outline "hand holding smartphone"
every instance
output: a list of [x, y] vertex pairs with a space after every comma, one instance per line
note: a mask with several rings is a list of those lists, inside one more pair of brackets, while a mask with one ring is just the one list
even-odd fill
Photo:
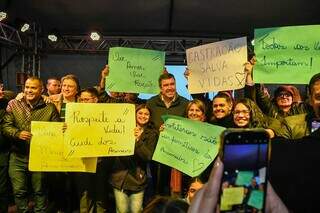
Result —
[[221, 212], [264, 212], [265, 208], [267, 178], [268, 176], [268, 171], [270, 147], [270, 141], [268, 133], [263, 129], [226, 129], [222, 136], [222, 143], [220, 157], [224, 165], [223, 178], [222, 176], [219, 207]]

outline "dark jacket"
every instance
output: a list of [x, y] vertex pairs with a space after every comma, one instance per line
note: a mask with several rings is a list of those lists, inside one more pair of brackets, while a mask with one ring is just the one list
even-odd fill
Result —
[[306, 113], [290, 116], [285, 117], [283, 122], [285, 126], [287, 134], [284, 138], [291, 139], [297, 139], [302, 138], [311, 134], [311, 124], [314, 118], [316, 117], [313, 110], [311, 106], [307, 104], [304, 105], [307, 109], [307, 113]]
[[209, 123], [215, 125], [221, 126], [222, 127], [229, 128], [233, 127], [233, 116], [231, 112], [230, 114], [225, 117], [221, 119], [211, 119]]
[[158, 138], [158, 131], [151, 125], [145, 126], [145, 128], [140, 138], [135, 145], [135, 152], [133, 156], [114, 157], [110, 159], [114, 161], [111, 177], [111, 185], [115, 188], [122, 190], [128, 190], [136, 192], [143, 190], [147, 185], [146, 166], [148, 161], [152, 159], [153, 154]]
[[167, 114], [179, 116], [184, 117], [185, 112], [188, 101], [187, 99], [183, 97], [178, 95], [169, 108], [167, 108], [161, 98], [161, 95], [151, 97], [147, 102], [147, 106], [151, 109], [151, 117], [152, 121], [158, 130], [162, 123], [163, 125], [163, 121], [161, 117], [163, 115], [167, 115]]
[[276, 192], [291, 212], [318, 212], [319, 210], [320, 197], [315, 195], [319, 192], [320, 188], [319, 184], [313, 184], [319, 177], [317, 172], [318, 168], [317, 166], [320, 161], [320, 157], [319, 153], [320, 147], [320, 128], [318, 130], [305, 137], [299, 139], [291, 140], [280, 138], [276, 138], [272, 140], [272, 147], [269, 171], [269, 181]]
[[8, 137], [8, 138], [12, 139], [13, 143], [13, 152], [21, 155], [28, 156], [30, 146], [30, 142], [19, 139], [19, 135], [21, 131], [27, 131], [31, 132], [31, 121], [60, 121], [59, 115], [57, 110], [54, 104], [46, 104], [41, 97], [38, 102], [32, 107], [28, 104], [25, 99], [19, 100], [14, 99], [9, 102], [7, 108], [7, 112], [4, 118], [2, 129], [4, 136]]
[[[8, 165], [8, 159], [10, 147], [10, 143], [9, 139], [5, 138], [0, 131], [0, 166], [3, 166]], [[6, 99], [2, 98], [1, 100], [0, 98], [0, 130], [2, 130], [2, 126], [3, 120], [5, 114], [8, 101]]]
[[246, 95], [250, 96], [249, 98], [255, 101], [262, 111], [263, 113], [272, 118], [281, 119], [285, 118], [283, 117], [294, 115], [306, 113], [307, 111], [306, 105], [304, 103], [300, 103], [294, 102], [288, 112], [283, 112], [277, 105], [274, 100], [270, 99], [270, 97], [266, 96], [263, 92], [260, 84], [257, 84], [253, 86], [246, 86], [246, 91], [247, 89]]

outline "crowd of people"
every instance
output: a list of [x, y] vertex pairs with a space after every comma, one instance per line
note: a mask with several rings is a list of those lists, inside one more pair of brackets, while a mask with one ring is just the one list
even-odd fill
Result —
[[[289, 139], [296, 139], [310, 135], [314, 131], [320, 131], [312, 127], [313, 122], [320, 121], [320, 73], [313, 76], [310, 80], [308, 87], [308, 99], [302, 100], [299, 90], [292, 85], [281, 85], [275, 90], [273, 98], [266, 93], [263, 85], [255, 84], [252, 77], [255, 60], [250, 60], [245, 64], [244, 69], [247, 74], [245, 92], [245, 97], [234, 100], [231, 90], [218, 92], [210, 101], [205, 94], [197, 94], [191, 102], [177, 93], [175, 77], [166, 71], [159, 77], [160, 93], [147, 100], [138, 99], [138, 94], [106, 91], [104, 87], [109, 71], [108, 65], [101, 71], [101, 78], [98, 86], [88, 88], [81, 90], [78, 78], [73, 74], [68, 74], [60, 79], [54, 78], [48, 78], [45, 93], [42, 80], [37, 77], [29, 77], [25, 83], [23, 93], [15, 97], [5, 95], [2, 83], [0, 88], [1, 124], [0, 153], [0, 212], [14, 211], [21, 212], [71, 212], [75, 211], [86, 212], [157, 212], [153, 208], [158, 208], [161, 203], [174, 203], [172, 199], [178, 199], [181, 212], [186, 211], [191, 202], [190, 212], [195, 212], [195, 206], [201, 204], [201, 197], [208, 187], [204, 184], [209, 181], [217, 183], [212, 174], [213, 163], [198, 177], [192, 178], [175, 169], [152, 160], [152, 156], [156, 146], [160, 131], [165, 128], [161, 116], [167, 114], [175, 115], [228, 128], [264, 128], [269, 134], [270, 138], [281, 137]], [[98, 157], [97, 173], [33, 172], [28, 170], [28, 161], [31, 136], [31, 121], [56, 121], [65, 122], [66, 104], [71, 102], [88, 103], [131, 103], [136, 105], [136, 127], [133, 132], [135, 139], [135, 148], [134, 155], [122, 157]], [[198, 195], [197, 202], [192, 205], [193, 196], [203, 185], [207, 187]], [[185, 77], [191, 74], [193, 70], [186, 70]], [[215, 208], [212, 204], [218, 200], [215, 196], [210, 207]]]

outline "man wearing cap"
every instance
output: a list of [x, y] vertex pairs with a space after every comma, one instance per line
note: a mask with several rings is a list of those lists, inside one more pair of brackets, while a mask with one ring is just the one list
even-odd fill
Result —
[[253, 65], [251, 62], [247, 62], [244, 69], [247, 74], [246, 81], [246, 92], [250, 99], [253, 99], [264, 113], [270, 117], [275, 118], [281, 120], [288, 116], [306, 113], [307, 109], [305, 105], [301, 101], [299, 90], [295, 87], [291, 85], [284, 85], [277, 88], [274, 93], [274, 99], [270, 101], [270, 97], [264, 92], [263, 86], [259, 84], [255, 84], [252, 77]]

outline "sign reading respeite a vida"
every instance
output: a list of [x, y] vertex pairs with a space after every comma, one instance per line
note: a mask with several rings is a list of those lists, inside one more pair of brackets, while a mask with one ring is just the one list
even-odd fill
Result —
[[135, 125], [135, 104], [123, 104], [119, 103], [115, 104], [89, 103], [68, 103], [66, 107], [66, 117], [67, 129], [65, 133], [64, 143], [64, 154], [65, 158], [80, 157], [118, 156], [124, 156], [133, 155], [134, 151], [135, 139], [133, 132]]

